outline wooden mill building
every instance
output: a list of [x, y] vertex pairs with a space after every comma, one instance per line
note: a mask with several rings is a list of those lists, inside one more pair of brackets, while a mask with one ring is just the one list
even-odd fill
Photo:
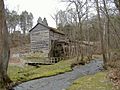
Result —
[[55, 57], [64, 56], [65, 54], [65, 49], [63, 47], [68, 44], [67, 43], [65, 40], [65, 34], [63, 32], [59, 31], [56, 29], [48, 26], [48, 24], [47, 24], [42, 21], [38, 21], [38, 23], [29, 31], [30, 33], [31, 51], [34, 52], [41, 52], [45, 53], [47, 57]]
[[85, 54], [86, 54], [87, 47], [88, 48], [93, 47], [93, 44], [91, 44], [86, 41], [82, 41], [72, 40], [68, 38], [67, 40], [67, 37], [63, 32], [51, 27], [49, 27], [47, 23], [41, 20], [29, 31], [30, 33], [31, 51], [34, 52], [40, 52], [45, 53], [45, 56], [48, 57], [76, 57], [78, 54], [79, 56], [82, 51], [84, 55]]

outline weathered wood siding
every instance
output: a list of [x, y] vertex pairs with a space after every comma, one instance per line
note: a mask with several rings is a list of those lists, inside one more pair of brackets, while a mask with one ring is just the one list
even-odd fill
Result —
[[46, 53], [47, 58], [51, 50], [52, 45], [51, 41], [54, 40], [52, 41], [57, 40], [59, 42], [60, 41], [64, 41], [65, 39], [65, 35], [57, 31], [54, 31], [56, 30], [48, 26], [46, 26], [42, 24], [38, 23], [35, 27], [31, 29], [30, 34], [31, 47], [31, 51], [35, 52], [39, 51], [37, 52], [42, 51], [44, 53]]
[[51, 31], [50, 32], [50, 37], [49, 35], [50, 40], [65, 40], [65, 36], [61, 34]]
[[50, 45], [49, 49], [51, 49], [51, 42], [52, 40], [56, 40], [60, 41], [65, 40], [65, 35], [54, 32], [51, 30], [50, 29], [49, 36], [49, 45]]
[[30, 32], [31, 46], [31, 51], [36, 51], [34, 52], [38, 51], [41, 51], [47, 54], [49, 53], [49, 29], [39, 24], [40, 25], [38, 25]]

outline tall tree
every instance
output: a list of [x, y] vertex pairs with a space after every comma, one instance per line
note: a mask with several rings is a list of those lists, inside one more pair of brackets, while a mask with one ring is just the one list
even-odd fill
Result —
[[45, 18], [44, 17], [43, 22], [44, 24], [48, 26], [47, 19]]
[[107, 1], [103, 0], [103, 2], [106, 18], [107, 16], [107, 26], [106, 27], [107, 31], [106, 29], [107, 33], [107, 48], [108, 60], [110, 60], [110, 18], [107, 6], [107, 3], [106, 5]]
[[10, 21], [9, 21], [13, 30], [16, 31], [16, 27], [19, 23], [19, 16], [16, 11], [13, 10], [11, 13], [11, 16]]
[[27, 21], [27, 30], [30, 30], [32, 28], [33, 24], [33, 14], [31, 12], [28, 14]]
[[42, 18], [40, 16], [37, 21], [37, 23], [43, 23], [42, 20]]
[[103, 29], [101, 20], [100, 11], [99, 1], [97, 0], [95, 0], [96, 6], [97, 15], [98, 19], [98, 24], [100, 37], [101, 44], [101, 48], [103, 57], [104, 64], [106, 64], [106, 61], [107, 63], [105, 52], [106, 54], [104, 44], [103, 33]]
[[[76, 34], [77, 32], [76, 37], [77, 41], [81, 41], [81, 43], [84, 39], [83, 30], [83, 23], [86, 18], [86, 12], [85, 7], [87, 6], [84, 6], [88, 3], [87, 2], [86, 0], [85, 1], [81, 0], [64, 0], [70, 3], [69, 6], [72, 5], [74, 5], [73, 9], [74, 8], [75, 8], [76, 18], [77, 16], [76, 23], [77, 21], [76, 30]], [[81, 47], [80, 52], [80, 56], [78, 52], [78, 56], [77, 54], [78, 57], [81, 56], [81, 60], [83, 60], [84, 56], [83, 55], [83, 47], [79, 44], [78, 48], [79, 47]]]
[[22, 29], [24, 36], [28, 30], [29, 32], [29, 28], [30, 30], [33, 24], [33, 16], [31, 12], [30, 15], [27, 11], [23, 11], [20, 16], [20, 23], [21, 31]]
[[18, 26], [19, 24], [19, 16], [17, 12], [17, 11], [12, 10], [11, 12], [7, 9], [5, 9], [6, 16], [7, 24], [9, 32], [13, 33], [11, 32], [16, 31], [17, 24]]
[[20, 18], [20, 24], [21, 30], [22, 30], [24, 35], [25, 35], [27, 28], [27, 21], [28, 13], [29, 12], [25, 11], [21, 13]]
[[4, 6], [4, 1], [2, 0], [0, 0], [0, 90], [6, 90], [6, 87], [10, 79], [9, 78], [7, 74], [8, 63], [9, 59], [10, 53], [8, 42], [8, 32], [6, 22], [5, 16], [5, 12], [3, 11], [5, 11]]

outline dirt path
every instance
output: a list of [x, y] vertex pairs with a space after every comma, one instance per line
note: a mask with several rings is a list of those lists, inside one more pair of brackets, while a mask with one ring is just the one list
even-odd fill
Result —
[[102, 60], [94, 60], [90, 62], [90, 63], [83, 66], [78, 66], [72, 69], [74, 70], [70, 72], [67, 72], [63, 74], [58, 75], [46, 78], [39, 79], [30, 81], [23, 83], [13, 89], [17, 90], [64, 90], [70, 86], [74, 80], [78, 79], [80, 77], [85, 76], [83, 75], [93, 74], [102, 70], [100, 69], [104, 69], [102, 67], [102, 62], [103, 64]]

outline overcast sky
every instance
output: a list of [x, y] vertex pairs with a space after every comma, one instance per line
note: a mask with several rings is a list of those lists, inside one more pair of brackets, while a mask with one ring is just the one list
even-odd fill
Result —
[[60, 2], [60, 0], [5, 0], [5, 5], [9, 8], [7, 9], [14, 10], [15, 10], [19, 12], [20, 13], [22, 11], [27, 10], [28, 12], [32, 12], [32, 13], [34, 17], [34, 26], [37, 22], [37, 19], [39, 16], [43, 18], [46, 17], [48, 21], [49, 26], [55, 27], [55, 22], [52, 18], [51, 15], [53, 15], [56, 11], [60, 9], [65, 10], [65, 4]]

